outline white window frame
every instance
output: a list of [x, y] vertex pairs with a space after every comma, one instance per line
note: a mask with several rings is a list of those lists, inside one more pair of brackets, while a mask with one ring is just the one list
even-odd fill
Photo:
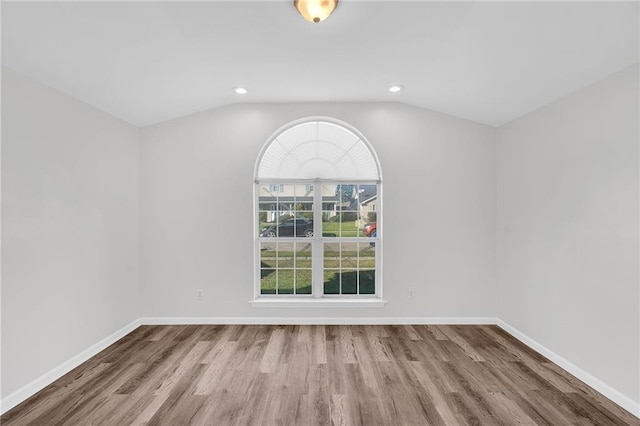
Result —
[[[250, 303], [255, 307], [384, 307], [386, 302], [383, 298], [382, 278], [383, 274], [383, 232], [382, 182], [377, 157], [367, 141], [350, 126], [336, 120], [323, 117], [299, 120], [284, 127], [277, 132], [267, 141], [256, 163], [256, 174], [266, 148], [282, 133], [295, 125], [313, 121], [321, 120], [340, 125], [349, 131], [356, 134], [369, 150], [377, 166], [380, 179], [376, 180], [339, 179], [331, 178], [299, 179], [295, 178], [289, 179], [254, 179], [254, 294]], [[260, 253], [261, 243], [273, 239], [259, 236], [259, 188], [264, 185], [283, 185], [285, 184], [296, 184], [313, 185], [314, 207], [313, 211], [314, 225], [314, 237], [312, 237], [312, 293], [307, 295], [281, 294], [261, 294], [261, 278]], [[376, 216], [377, 228], [376, 237], [323, 237], [322, 232], [322, 212], [322, 184], [375, 184], [377, 189], [377, 201]], [[324, 243], [341, 243], [358, 242], [375, 243], [375, 294], [324, 294]], [[301, 237], [275, 237], [278, 243], [301, 242]]]

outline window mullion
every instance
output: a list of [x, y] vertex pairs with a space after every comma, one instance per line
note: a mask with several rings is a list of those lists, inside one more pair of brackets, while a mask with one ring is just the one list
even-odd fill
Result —
[[319, 298], [322, 297], [323, 291], [322, 287], [324, 278], [323, 252], [322, 235], [322, 184], [317, 180], [314, 184], [313, 216], [314, 220], [314, 235], [312, 245], [312, 292], [315, 298]]

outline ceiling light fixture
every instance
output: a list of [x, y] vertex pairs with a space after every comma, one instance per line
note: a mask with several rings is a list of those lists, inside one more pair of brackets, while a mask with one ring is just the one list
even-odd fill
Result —
[[294, 6], [303, 17], [305, 19], [310, 22], [318, 23], [326, 19], [336, 8], [339, 0], [294, 0]]
[[404, 87], [403, 85], [391, 85], [388, 90], [392, 93], [396, 93], [401, 91], [405, 88]]
[[234, 87], [233, 89], [236, 94], [243, 95], [248, 93], [248, 91], [246, 88], [237, 86], [239, 87]]

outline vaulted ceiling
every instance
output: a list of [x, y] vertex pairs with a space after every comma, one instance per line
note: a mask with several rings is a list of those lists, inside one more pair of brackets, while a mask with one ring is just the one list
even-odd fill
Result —
[[[2, 2], [2, 64], [140, 127], [210, 108], [241, 102], [305, 102], [390, 101], [407, 103], [495, 126], [511, 120], [638, 61], [638, 2], [496, 2], [370, 1], [342, 0], [333, 15], [318, 25], [302, 20], [290, 1], [135, 2]], [[394, 94], [387, 91], [391, 84], [403, 84], [407, 89]], [[235, 86], [246, 86], [250, 92], [240, 97], [231, 90]]]

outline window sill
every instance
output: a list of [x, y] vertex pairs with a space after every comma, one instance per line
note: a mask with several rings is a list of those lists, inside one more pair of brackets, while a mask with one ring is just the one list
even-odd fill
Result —
[[378, 298], [357, 298], [340, 299], [324, 298], [320, 299], [314, 298], [302, 298], [289, 297], [285, 298], [258, 298], [249, 302], [253, 307], [264, 308], [354, 308], [383, 308], [388, 301]]

